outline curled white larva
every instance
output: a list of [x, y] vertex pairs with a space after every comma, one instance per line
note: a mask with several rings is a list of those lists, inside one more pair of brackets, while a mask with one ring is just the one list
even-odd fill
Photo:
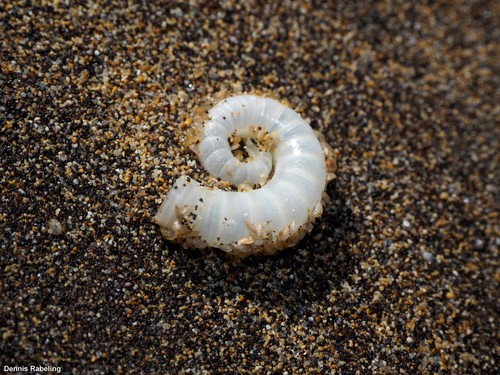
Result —
[[164, 237], [170, 240], [176, 240], [184, 246], [198, 248], [213, 247], [242, 256], [251, 253], [272, 254], [283, 248], [295, 245], [312, 227], [312, 223], [322, 212], [322, 203], [328, 175], [325, 153], [331, 151], [328, 145], [321, 143], [313, 130], [296, 112], [273, 99], [249, 95], [241, 95], [224, 99], [209, 111], [209, 118], [203, 125], [202, 137], [198, 149], [202, 166], [213, 176], [229, 182], [235, 187], [240, 187], [239, 191], [228, 191], [202, 186], [196, 181], [186, 176], [179, 177], [165, 198], [154, 220], [159, 226]]

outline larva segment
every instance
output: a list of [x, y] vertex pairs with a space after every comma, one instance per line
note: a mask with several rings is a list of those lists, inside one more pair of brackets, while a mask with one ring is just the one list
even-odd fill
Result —
[[154, 220], [160, 226], [163, 236], [170, 240], [174, 239], [184, 246], [198, 248], [215, 247], [237, 256], [252, 254], [273, 254], [277, 251], [294, 245], [310, 231], [314, 222], [322, 214], [322, 203], [327, 180], [327, 166], [325, 155], [333, 152], [323, 139], [319, 141], [314, 131], [296, 112], [274, 100], [250, 95], [226, 98], [209, 111], [209, 118], [205, 123], [198, 150], [201, 163], [213, 177], [229, 181], [237, 192], [205, 187], [186, 176], [180, 176], [163, 202]]
[[270, 152], [262, 151], [248, 144], [246, 149], [252, 160], [245, 162], [241, 161], [232, 154], [232, 146], [229, 142], [232, 136], [247, 136], [238, 130], [235, 134], [228, 129], [225, 134], [209, 135], [203, 137], [198, 147], [202, 163], [204, 167], [212, 176], [220, 178], [236, 186], [242, 183], [255, 184], [259, 184], [263, 175], [266, 179], [272, 168], [272, 156]]

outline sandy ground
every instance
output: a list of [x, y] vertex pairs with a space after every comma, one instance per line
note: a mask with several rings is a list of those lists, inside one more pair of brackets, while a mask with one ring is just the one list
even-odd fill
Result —
[[[343, 1], [244, 3], [193, 2], [57, 1], [12, 1], [0, 3], [0, 343], [0, 365], [5, 366], [59, 366], [63, 373], [319, 373], [494, 374], [499, 362], [499, 158], [499, 91], [500, 9], [496, 1], [395, 2]], [[185, 148], [186, 135], [197, 108], [218, 95], [257, 92], [286, 102], [325, 135], [337, 155], [337, 177], [327, 186], [331, 201], [311, 234], [296, 246], [271, 257], [232, 262], [220, 251], [203, 252], [183, 249], [162, 239], [151, 219], [176, 178], [184, 172], [203, 181], [207, 176], [193, 153]]]

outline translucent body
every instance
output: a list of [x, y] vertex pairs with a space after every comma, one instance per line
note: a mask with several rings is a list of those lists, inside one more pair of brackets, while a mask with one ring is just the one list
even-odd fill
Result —
[[[271, 252], [269, 248], [277, 249], [293, 245], [303, 236], [293, 235], [310, 229], [310, 222], [321, 213], [321, 203], [326, 184], [327, 174], [323, 149], [311, 127], [293, 110], [272, 99], [249, 95], [242, 95], [225, 99], [209, 111], [210, 119], [204, 125], [204, 131], [199, 148], [201, 161], [205, 169], [212, 175], [228, 181], [235, 186], [243, 183], [264, 185], [257, 189], [239, 192], [202, 187], [199, 183], [185, 176], [180, 177], [164, 200], [154, 221], [161, 226], [163, 235], [169, 239], [176, 239], [187, 247], [214, 247], [229, 251], [252, 252]], [[274, 138], [276, 144], [272, 152], [261, 151], [256, 147], [247, 147], [252, 160], [248, 162], [241, 162], [233, 156], [228, 139], [231, 135], [250, 138], [254, 135], [249, 127], [263, 129]]]

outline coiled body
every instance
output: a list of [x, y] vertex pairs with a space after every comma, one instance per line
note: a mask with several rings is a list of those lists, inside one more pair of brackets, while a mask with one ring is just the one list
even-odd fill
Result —
[[[251, 253], [262, 253], [271, 254], [280, 249], [295, 245], [312, 227], [312, 223], [322, 212], [322, 201], [327, 179], [324, 149], [313, 130], [295, 111], [272, 99], [249, 95], [242, 95], [224, 99], [209, 111], [209, 120], [204, 123], [199, 155], [203, 166], [213, 176], [228, 181], [234, 186], [245, 186], [244, 191], [227, 191], [203, 186], [186, 176], [181, 176], [164, 200], [154, 220], [161, 228], [163, 236], [170, 240], [176, 240], [185, 246], [198, 248], [213, 247], [243, 255]], [[233, 154], [230, 140], [238, 136], [244, 143], [245, 161]]]

